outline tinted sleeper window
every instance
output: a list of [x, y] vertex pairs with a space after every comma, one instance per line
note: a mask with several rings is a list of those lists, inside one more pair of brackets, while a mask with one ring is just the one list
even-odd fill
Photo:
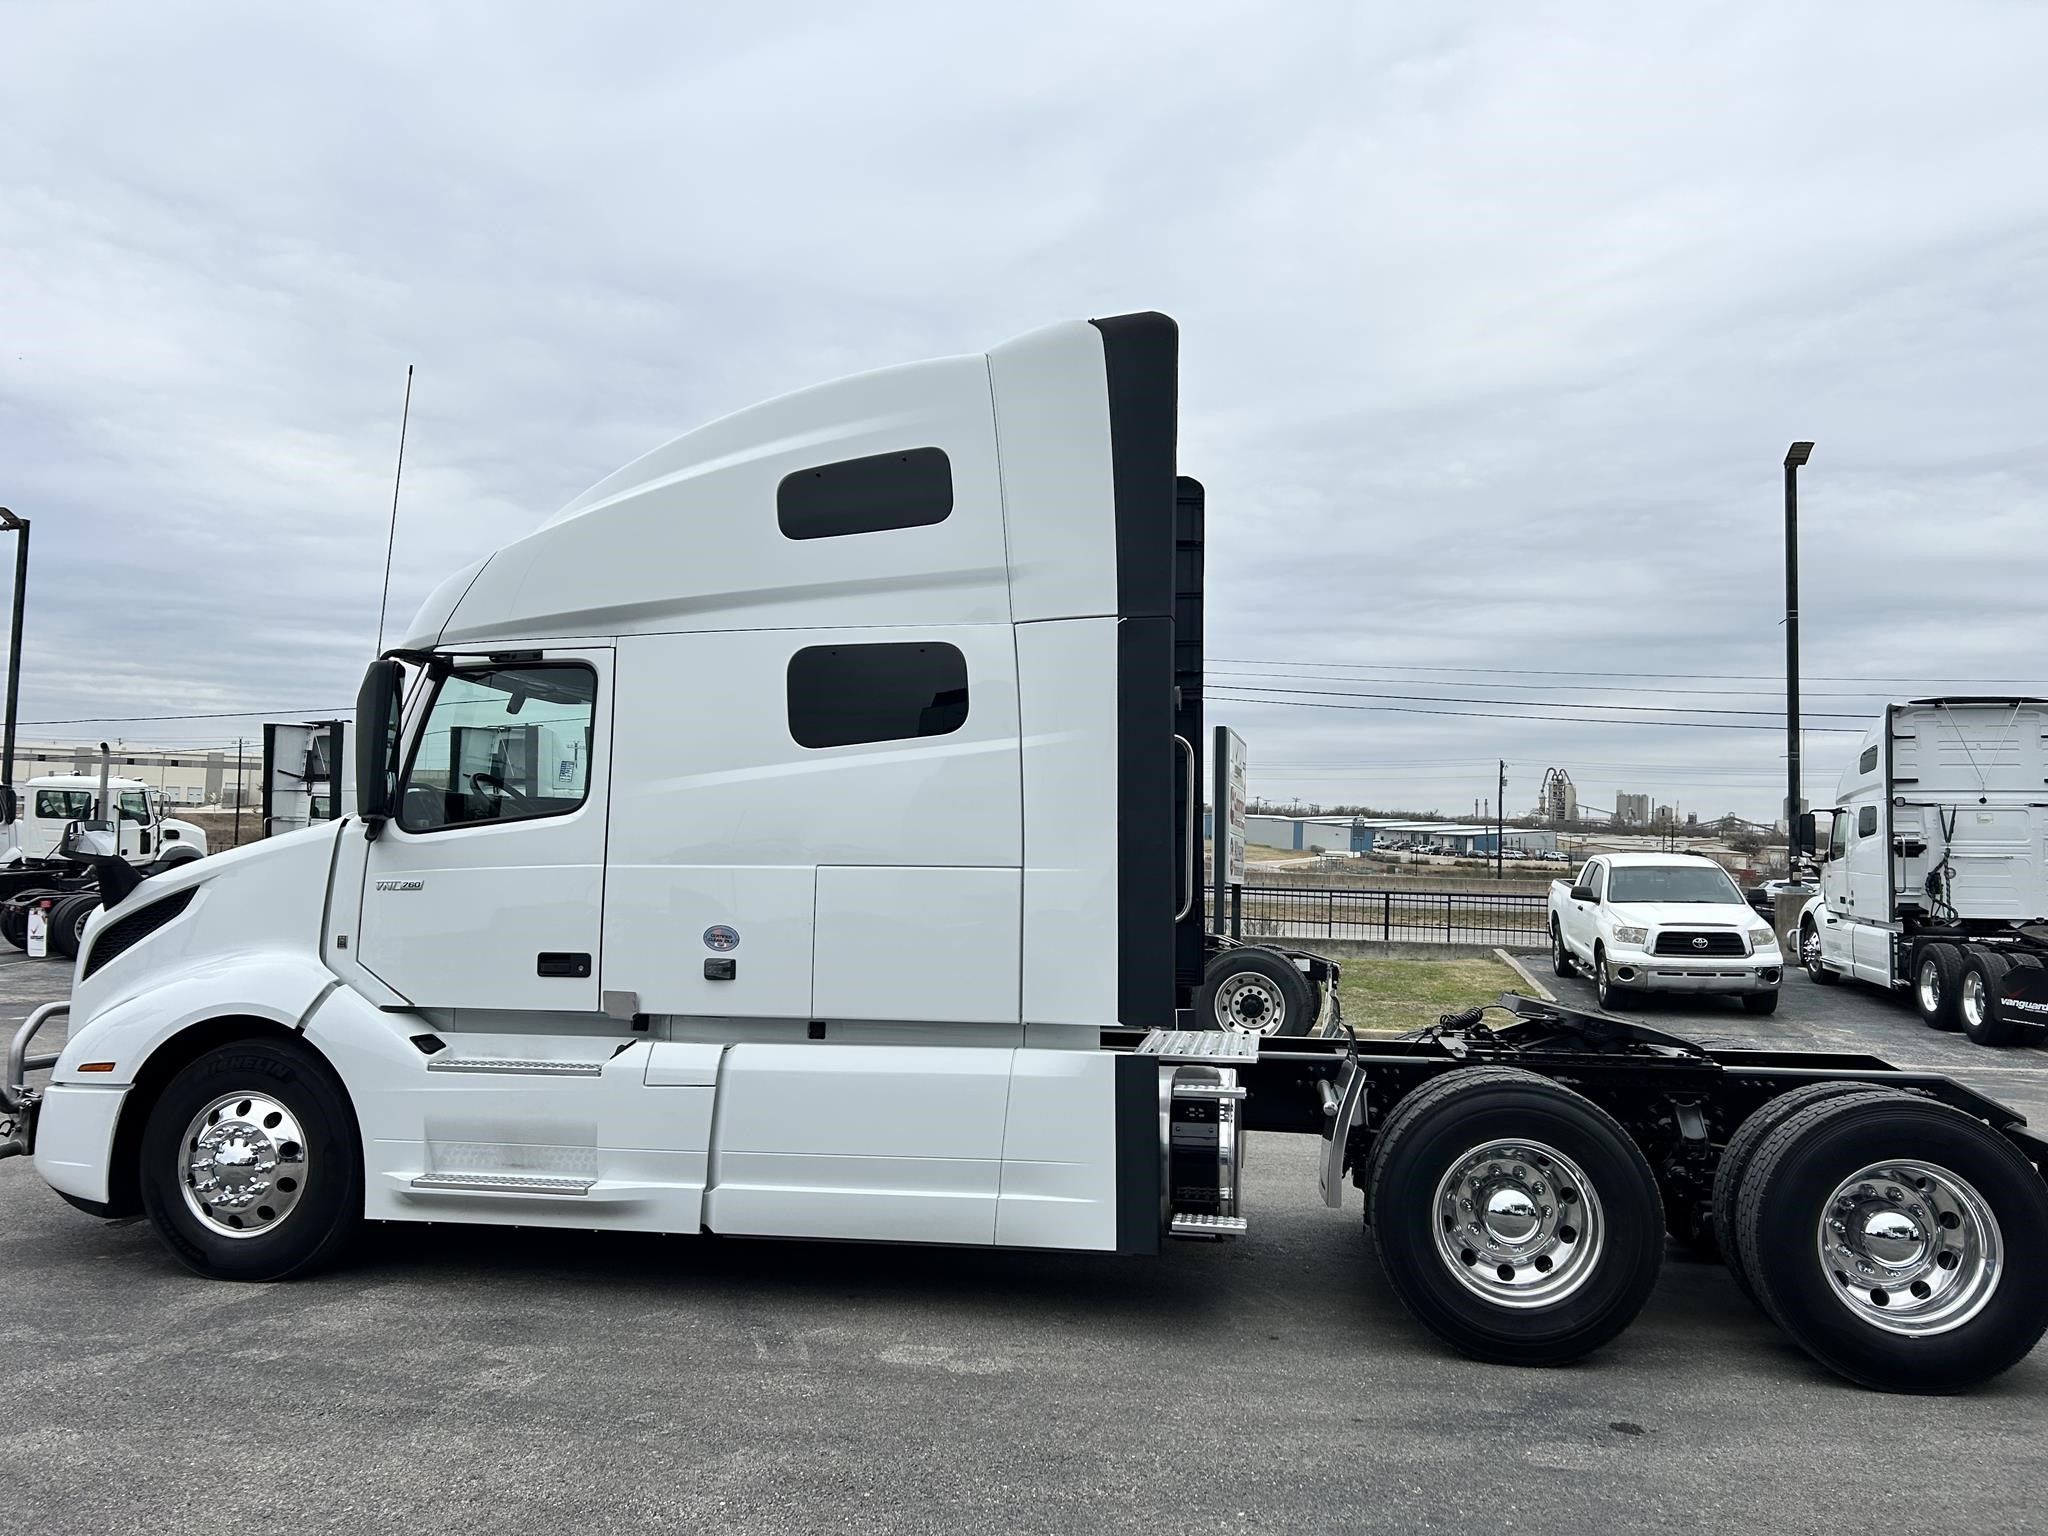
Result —
[[807, 647], [794, 654], [787, 669], [789, 727], [792, 738], [807, 749], [950, 734], [964, 725], [968, 712], [967, 671], [963, 653], [949, 644], [906, 642]]
[[926, 447], [836, 462], [790, 473], [781, 480], [777, 492], [778, 525], [790, 539], [812, 539], [931, 525], [945, 520], [953, 508], [953, 488], [947, 454], [937, 447]]

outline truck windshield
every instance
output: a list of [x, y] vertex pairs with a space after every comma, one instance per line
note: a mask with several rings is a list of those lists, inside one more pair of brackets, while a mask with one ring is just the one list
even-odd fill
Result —
[[1716, 904], [1742, 904], [1743, 898], [1731, 879], [1718, 867], [1684, 866], [1640, 866], [1613, 868], [1607, 900], [1612, 903], [1649, 902]]

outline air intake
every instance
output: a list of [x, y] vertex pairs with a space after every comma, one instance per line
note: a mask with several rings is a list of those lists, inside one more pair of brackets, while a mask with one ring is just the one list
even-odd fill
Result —
[[99, 969], [176, 918], [189, 906], [195, 888], [189, 888], [140, 907], [104, 927], [96, 936], [83, 962], [80, 979], [89, 978]]

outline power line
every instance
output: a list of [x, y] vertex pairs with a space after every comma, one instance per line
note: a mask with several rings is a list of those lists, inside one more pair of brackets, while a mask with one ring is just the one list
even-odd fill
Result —
[[[1563, 701], [1517, 700], [1481, 697], [1421, 695], [1343, 690], [1283, 688], [1264, 684], [1244, 683], [1223, 686], [1269, 693], [1326, 697], [1367, 698], [1432, 703], [1466, 703], [1535, 708], [1559, 707], [1643, 713], [1759, 716], [1783, 719], [1783, 710], [1699, 707], [1686, 709], [1670, 706], [1611, 704], [1594, 701]], [[1840, 712], [1830, 714], [1823, 712], [1810, 717], [1867, 720], [1863, 714]]]
[[[1488, 668], [1408, 664], [1331, 662], [1210, 657], [1216, 664], [1264, 667], [1308, 667], [1411, 672], [1452, 672], [1501, 676], [1520, 675], [1572, 677], [1604, 677], [1783, 682], [1783, 674], [1713, 674], [1654, 671], [1604, 671], [1575, 669]], [[1806, 674], [1811, 680], [1912, 686], [1956, 684], [1983, 687], [1995, 683], [2032, 687], [2044, 686], [2036, 681], [2019, 684], [2012, 678], [1929, 678], [1837, 676]]]
[[[1646, 720], [1569, 716], [1514, 714], [1467, 710], [1434, 710], [1394, 704], [1348, 705], [1321, 700], [1234, 698], [1230, 702], [1287, 707], [1316, 708], [1366, 712], [1394, 712], [1441, 716], [1518, 720], [1534, 723], [1572, 723], [1628, 726], [1739, 730], [1776, 732], [1779, 726], [1737, 722]], [[1857, 727], [1806, 727], [1807, 733], [1862, 734]]]
[[48, 726], [54, 725], [132, 723], [210, 719], [238, 719], [293, 715], [326, 718], [352, 713], [351, 706], [345, 709], [298, 709], [282, 707], [236, 712], [195, 713], [101, 717], [77, 717], [19, 722], [25, 725]]
[[[1725, 696], [1747, 698], [1782, 698], [1779, 690], [1683, 689], [1631, 686], [1623, 689], [1614, 684], [1600, 683], [1515, 684], [1499, 682], [1489, 678], [1482, 685], [1497, 689], [1520, 692], [1592, 691], [1681, 696]], [[1325, 678], [1319, 674], [1282, 671], [1219, 671], [1212, 667], [1206, 675], [1211, 678], [1248, 678], [1269, 677], [1300, 680], [1403, 683], [1413, 686], [1463, 686], [1468, 684], [1446, 680], [1352, 676]], [[1882, 699], [1891, 691], [1881, 689], [1868, 691], [1803, 691], [1806, 697]]]

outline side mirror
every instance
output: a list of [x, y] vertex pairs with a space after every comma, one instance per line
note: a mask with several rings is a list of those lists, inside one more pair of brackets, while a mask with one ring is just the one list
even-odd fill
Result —
[[1819, 847], [1816, 833], [1817, 827], [1815, 813], [1809, 811], [1799, 815], [1794, 826], [1790, 852], [1792, 856], [1815, 855]]
[[16, 790], [11, 786], [0, 786], [0, 825], [11, 824], [20, 817], [20, 801]]
[[1571, 899], [1578, 902], [1597, 903], [1599, 898], [1593, 887], [1582, 885], [1575, 885], [1570, 892]]
[[398, 800], [399, 748], [404, 669], [397, 660], [381, 659], [370, 664], [359, 692], [356, 714], [357, 810], [373, 837], [378, 826], [396, 813]]

